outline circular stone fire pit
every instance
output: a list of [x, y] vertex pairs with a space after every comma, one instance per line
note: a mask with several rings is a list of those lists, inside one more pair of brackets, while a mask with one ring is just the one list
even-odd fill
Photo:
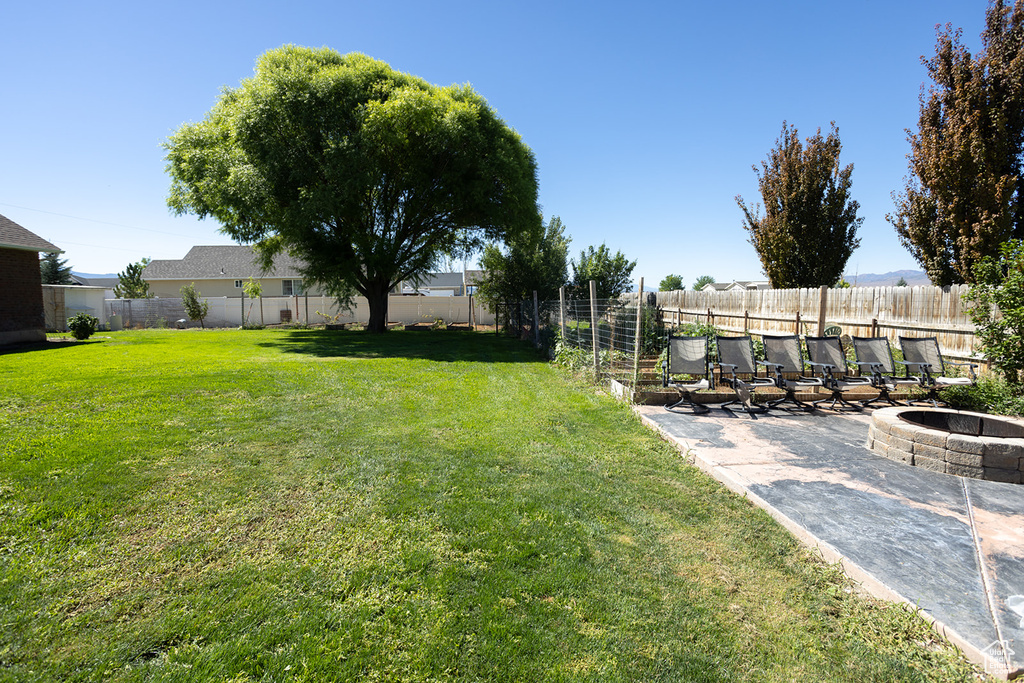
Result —
[[959, 476], [1020, 484], [1024, 478], [1024, 420], [956, 410], [907, 407], [878, 409], [872, 414], [867, 444], [876, 453], [911, 465]]

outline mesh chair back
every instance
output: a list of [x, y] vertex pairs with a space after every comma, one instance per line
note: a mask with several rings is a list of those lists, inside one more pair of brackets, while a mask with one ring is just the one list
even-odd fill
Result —
[[806, 341], [808, 355], [811, 362], [832, 365], [840, 372], [846, 373], [847, 365], [840, 337], [836, 336], [814, 337], [807, 336]]
[[792, 373], [802, 373], [804, 369], [803, 356], [799, 336], [795, 335], [788, 335], [772, 336], [766, 335], [762, 337], [766, 359], [770, 363], [781, 365], [781, 372]]
[[917, 373], [921, 372], [921, 364], [930, 364], [930, 373], [938, 375], [944, 374], [944, 365], [936, 337], [915, 338], [899, 337], [899, 344], [904, 355], [904, 359], [908, 365], [908, 372]]
[[708, 372], [708, 336], [675, 336], [669, 335], [669, 350], [668, 354], [669, 364], [668, 373], [672, 375], [679, 374], [699, 375], [706, 376]]
[[753, 348], [751, 336], [727, 337], [717, 336], [716, 340], [719, 362], [723, 364], [736, 365], [735, 372], [739, 374], [756, 374], [756, 368], [753, 356]]
[[895, 374], [894, 363], [887, 337], [853, 337], [854, 350], [858, 361], [864, 363], [871, 363], [881, 365], [883, 374]]

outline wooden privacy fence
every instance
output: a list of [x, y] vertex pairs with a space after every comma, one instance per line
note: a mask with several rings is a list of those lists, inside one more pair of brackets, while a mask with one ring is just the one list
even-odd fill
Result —
[[848, 336], [887, 336], [894, 345], [898, 336], [936, 336], [944, 355], [957, 359], [978, 358], [974, 326], [967, 315], [968, 305], [961, 300], [969, 286], [955, 285], [947, 287], [882, 287], [746, 290], [657, 292], [656, 297], [665, 325], [672, 326], [688, 322], [709, 322], [724, 330], [757, 334], [822, 334], [826, 326], [837, 325]]

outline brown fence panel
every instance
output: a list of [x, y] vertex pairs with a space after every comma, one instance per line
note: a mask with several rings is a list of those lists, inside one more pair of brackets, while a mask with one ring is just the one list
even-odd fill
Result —
[[672, 326], [688, 322], [709, 322], [726, 331], [759, 334], [788, 333], [817, 334], [819, 323], [840, 326], [845, 336], [886, 336], [895, 344], [899, 336], [937, 336], [942, 352], [952, 358], [976, 358], [977, 343], [962, 295], [968, 290], [966, 284], [947, 287], [865, 287], [825, 290], [825, 318], [820, 320], [821, 289], [803, 289], [658, 292], [656, 296], [666, 324]]

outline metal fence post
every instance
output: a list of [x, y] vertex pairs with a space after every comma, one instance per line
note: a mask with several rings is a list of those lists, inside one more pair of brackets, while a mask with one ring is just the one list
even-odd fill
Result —
[[635, 334], [634, 362], [633, 371], [633, 386], [635, 392], [639, 382], [639, 368], [642, 340], [642, 315], [644, 303], [644, 279], [642, 276], [639, 281], [639, 290], [637, 300], [636, 327]]
[[590, 279], [589, 286], [591, 317], [591, 328], [594, 360], [595, 378], [600, 379], [600, 361], [599, 350], [598, 327], [596, 297], [596, 282]]
[[566, 336], [565, 319], [565, 287], [563, 286], [559, 288], [560, 318], [560, 330], [562, 339], [564, 340]]
[[538, 293], [535, 289], [533, 292], [534, 324], [534, 341], [535, 347], [540, 348], [540, 336], [539, 313]]

